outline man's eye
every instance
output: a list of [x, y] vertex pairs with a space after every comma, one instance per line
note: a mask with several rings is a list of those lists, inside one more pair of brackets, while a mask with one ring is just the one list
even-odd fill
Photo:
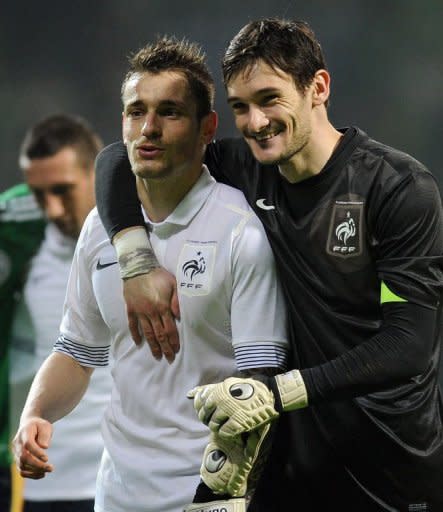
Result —
[[236, 103], [231, 104], [231, 106], [234, 112], [245, 112], [247, 109], [247, 105], [243, 103], [238, 102]]
[[176, 117], [180, 115], [180, 113], [177, 109], [173, 108], [169, 108], [165, 109], [161, 112], [163, 116], [170, 117]]
[[59, 185], [61, 186], [56, 186], [52, 187], [51, 191], [53, 195], [61, 196], [65, 195], [70, 191], [71, 187], [72, 186]]
[[140, 110], [132, 110], [128, 112], [128, 116], [130, 117], [137, 118], [142, 116], [143, 114], [144, 113]]
[[263, 98], [262, 102], [264, 105], [268, 105], [274, 103], [278, 97], [274, 94], [270, 95], [268, 95]]

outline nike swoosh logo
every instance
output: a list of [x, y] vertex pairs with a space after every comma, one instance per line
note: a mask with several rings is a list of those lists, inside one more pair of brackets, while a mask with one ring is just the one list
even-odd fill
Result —
[[264, 210], [274, 210], [275, 208], [275, 206], [271, 205], [267, 205], [265, 204], [266, 198], [261, 198], [256, 201], [256, 205], [260, 208]]
[[97, 262], [96, 268], [97, 270], [101, 270], [110, 266], [117, 264], [117, 261], [108, 263], [104, 263], [102, 264], [99, 259]]

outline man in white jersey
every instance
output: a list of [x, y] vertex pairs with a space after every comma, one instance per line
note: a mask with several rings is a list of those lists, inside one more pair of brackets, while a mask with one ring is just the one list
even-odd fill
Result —
[[127, 324], [117, 257], [95, 209], [88, 216], [79, 238], [69, 281], [60, 336], [54, 353], [46, 360], [31, 388], [14, 443], [16, 459], [21, 470], [34, 474], [43, 474], [52, 468], [43, 442], [53, 423], [79, 402], [94, 368], [105, 365], [112, 353], [114, 386], [111, 402], [106, 411], [103, 429], [105, 448], [97, 482], [95, 510], [99, 512], [176, 512], [190, 504], [199, 483], [202, 457], [209, 438], [209, 429], [200, 422], [185, 392], [194, 386], [217, 381], [240, 372], [250, 375], [255, 369], [277, 371], [286, 366], [286, 317], [280, 288], [276, 280], [274, 260], [262, 226], [241, 193], [214, 180], [202, 164], [204, 150], [215, 134], [216, 116], [212, 109], [214, 85], [199, 47], [188, 42], [162, 38], [140, 50], [130, 61], [130, 68], [122, 85], [124, 141], [138, 184], [138, 191], [154, 251], [164, 267], [177, 277], [181, 317], [177, 323], [182, 345], [174, 360], [154, 359], [147, 343], [134, 344]]
[[[37, 368], [42, 364], [51, 352], [59, 331], [68, 279], [77, 239], [86, 216], [95, 205], [94, 182], [94, 160], [102, 145], [101, 141], [83, 119], [66, 115], [55, 115], [43, 119], [28, 131], [21, 147], [20, 164], [27, 183], [47, 217], [44, 239], [31, 263], [24, 289], [25, 302], [34, 328], [35, 353]], [[45, 445], [49, 444], [48, 456], [55, 469], [43, 480], [44, 473], [28, 474], [22, 471], [22, 475], [31, 477], [24, 485], [24, 512], [90, 512], [94, 511], [95, 482], [103, 448], [100, 425], [105, 407], [110, 398], [112, 379], [108, 369], [102, 368], [93, 374], [90, 385], [81, 402], [68, 416], [56, 423], [52, 436], [49, 431], [41, 442]]]

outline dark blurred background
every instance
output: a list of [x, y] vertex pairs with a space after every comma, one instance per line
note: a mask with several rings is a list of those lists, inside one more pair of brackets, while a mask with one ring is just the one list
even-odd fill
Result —
[[135, 0], [21, 1], [2, 1], [0, 12], [0, 85], [2, 110], [0, 128], [1, 190], [21, 180], [17, 162], [18, 149], [27, 127], [48, 114], [66, 112], [82, 115], [98, 130], [107, 145], [120, 137], [121, 109], [119, 93], [128, 55], [159, 34], [174, 34], [179, 37], [185, 36], [200, 43], [206, 50], [218, 87], [216, 106], [221, 118], [218, 137], [235, 134], [231, 115], [226, 106], [219, 68], [220, 59], [229, 40], [248, 20], [268, 16], [299, 18], [309, 22], [321, 41], [332, 76], [331, 120], [338, 127], [355, 123], [373, 137], [412, 154], [432, 170], [443, 188], [442, 150], [443, 122], [443, 39], [441, 28], [443, 17], [443, 0], [313, 0], [304, 2], [283, 0], [227, 0], [223, 1]]

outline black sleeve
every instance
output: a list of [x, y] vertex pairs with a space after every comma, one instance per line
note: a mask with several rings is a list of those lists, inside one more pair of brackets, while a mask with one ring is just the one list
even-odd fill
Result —
[[405, 179], [384, 186], [383, 192], [378, 194], [379, 207], [373, 208], [370, 223], [374, 226], [373, 235], [377, 242], [376, 267], [378, 276], [393, 292], [409, 302], [433, 308], [439, 303], [443, 289], [443, 214], [440, 193], [434, 177], [428, 172], [417, 172], [408, 174]]
[[208, 145], [206, 150], [204, 163], [206, 164], [212, 176], [218, 181], [242, 190], [251, 177], [251, 171], [256, 162], [246, 142], [240, 138], [228, 138], [217, 140]]
[[98, 154], [95, 164], [96, 175], [95, 188], [98, 212], [110, 239], [118, 232], [125, 228], [138, 225], [145, 226], [136, 190], [134, 174], [132, 172], [125, 145], [120, 141], [107, 146]]
[[[135, 225], [144, 225], [144, 220], [141, 212], [135, 185], [135, 178], [132, 172], [125, 145], [120, 140], [104, 148], [97, 157], [95, 162], [96, 176], [95, 188], [98, 212], [110, 239], [121, 230]], [[251, 163], [252, 156], [246, 143], [241, 139], [224, 139], [212, 143], [208, 146], [205, 157], [205, 162], [211, 173], [217, 180], [241, 189], [247, 167]]]
[[310, 405], [327, 400], [355, 397], [383, 390], [403, 383], [407, 380], [433, 370], [439, 362], [433, 359], [433, 350], [437, 342], [436, 335], [440, 321], [440, 308], [434, 309], [406, 302], [391, 302], [382, 305], [383, 323], [379, 333], [366, 342], [343, 354], [335, 359], [316, 367], [300, 370], [306, 384]]

